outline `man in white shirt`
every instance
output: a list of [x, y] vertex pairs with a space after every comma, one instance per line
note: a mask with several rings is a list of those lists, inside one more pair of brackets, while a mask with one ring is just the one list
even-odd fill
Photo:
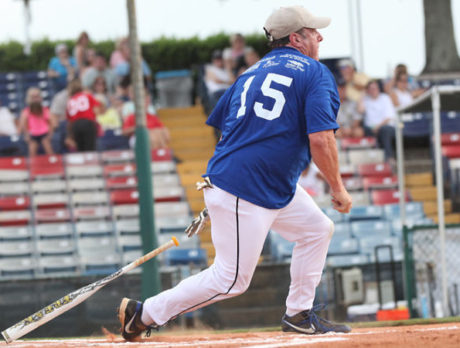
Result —
[[380, 147], [383, 148], [385, 155], [385, 160], [393, 164], [395, 161], [395, 156], [393, 148], [393, 144], [395, 136], [395, 129], [396, 111], [390, 98], [387, 94], [381, 93], [377, 81], [373, 80], [368, 83], [366, 90], [366, 94], [360, 103], [359, 108], [359, 112], [364, 113], [364, 124], [365, 134], [369, 136], [376, 136]]

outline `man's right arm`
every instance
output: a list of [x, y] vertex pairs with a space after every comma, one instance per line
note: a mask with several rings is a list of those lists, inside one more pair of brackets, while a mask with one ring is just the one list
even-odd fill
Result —
[[333, 208], [342, 213], [347, 213], [350, 211], [352, 204], [351, 198], [344, 186], [340, 175], [336, 142], [333, 130], [326, 130], [309, 134], [310, 149], [313, 160], [320, 170], [331, 189]]

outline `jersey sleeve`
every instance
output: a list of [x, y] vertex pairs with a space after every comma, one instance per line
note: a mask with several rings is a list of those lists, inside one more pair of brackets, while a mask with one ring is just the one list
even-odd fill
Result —
[[134, 114], [130, 114], [124, 121], [122, 127], [124, 129], [130, 128], [135, 126], [135, 116]]
[[308, 134], [332, 129], [335, 130], [339, 128], [336, 118], [340, 102], [334, 77], [327, 67], [319, 63], [318, 69], [315, 74], [312, 74], [312, 78], [307, 89], [304, 113], [306, 120], [306, 128]]
[[233, 91], [233, 85], [227, 89], [218, 102], [211, 113], [206, 122], [206, 124], [222, 130], [225, 121], [225, 117], [228, 111], [228, 107], [230, 103], [230, 99]]

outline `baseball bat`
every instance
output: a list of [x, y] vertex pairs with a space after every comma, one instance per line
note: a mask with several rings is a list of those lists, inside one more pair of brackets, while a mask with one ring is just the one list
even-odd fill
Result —
[[10, 343], [67, 311], [84, 301], [103, 287], [108, 283], [151, 259], [164, 251], [174, 246], [178, 246], [179, 244], [176, 238], [173, 236], [171, 240], [125, 266], [114, 273], [104, 278], [79, 289], [61, 298], [31, 315], [7, 329], [2, 331], [2, 335], [7, 343]]

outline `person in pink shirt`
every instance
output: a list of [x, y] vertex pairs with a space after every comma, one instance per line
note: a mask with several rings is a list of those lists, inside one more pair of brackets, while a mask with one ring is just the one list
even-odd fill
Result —
[[54, 153], [51, 144], [51, 139], [54, 127], [54, 122], [48, 108], [42, 105], [41, 89], [34, 87], [32, 87], [27, 90], [26, 101], [27, 107], [22, 111], [19, 122], [19, 133], [24, 134], [29, 150], [29, 156], [34, 156], [37, 154], [40, 144], [41, 144], [46, 154], [50, 155]]

